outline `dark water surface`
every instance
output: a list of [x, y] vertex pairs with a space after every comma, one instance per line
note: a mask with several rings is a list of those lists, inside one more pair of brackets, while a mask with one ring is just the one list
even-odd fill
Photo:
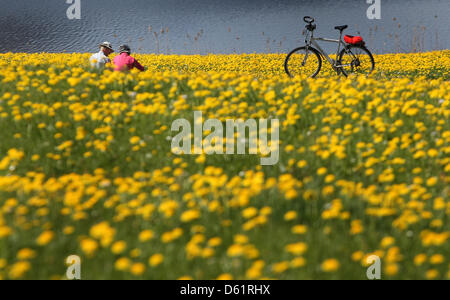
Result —
[[69, 6], [65, 0], [0, 0], [0, 52], [93, 52], [100, 41], [109, 40], [116, 48], [122, 43], [127, 43], [138, 53], [172, 53], [181, 54], [279, 52], [286, 52], [304, 41], [301, 35], [304, 25], [302, 18], [305, 14], [314, 16], [318, 25], [317, 35], [334, 38], [338, 35], [333, 26], [347, 24], [351, 27], [345, 33], [352, 34], [360, 33], [365, 39], [369, 47], [377, 53], [398, 52], [425, 51], [449, 48], [450, 34], [450, 0], [381, 0], [381, 20], [369, 20], [365, 14], [369, 5], [365, 0], [272, 0], [116, 0], [81, 0], [81, 20], [69, 20], [66, 15], [66, 11]]

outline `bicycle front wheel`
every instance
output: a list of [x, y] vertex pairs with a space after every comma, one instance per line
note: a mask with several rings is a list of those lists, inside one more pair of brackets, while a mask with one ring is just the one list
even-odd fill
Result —
[[344, 75], [347, 76], [352, 73], [358, 75], [369, 75], [374, 71], [375, 67], [375, 62], [373, 56], [370, 52], [365, 46], [355, 45], [347, 45], [341, 52], [339, 56], [338, 65], [341, 69]]
[[315, 48], [309, 47], [300, 47], [291, 51], [286, 58], [285, 63], [285, 71], [290, 77], [294, 77], [300, 75], [306, 75], [313, 78], [319, 73], [322, 65], [322, 61], [319, 52]]

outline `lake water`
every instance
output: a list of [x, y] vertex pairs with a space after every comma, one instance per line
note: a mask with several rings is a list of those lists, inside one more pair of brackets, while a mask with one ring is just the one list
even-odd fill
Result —
[[[381, 0], [381, 20], [369, 20], [365, 14], [369, 5], [365, 0], [272, 0], [110, 0], [106, 1], [94, 0], [81, 0], [81, 20], [69, 20], [66, 15], [66, 11], [69, 6], [65, 0], [0, 0], [0, 52], [94, 52], [98, 43], [106, 40], [111, 42], [116, 49], [121, 43], [127, 43], [133, 48], [134, 52], [145, 53], [193, 54], [222, 53], [286, 52], [303, 42], [302, 33], [304, 26], [302, 19], [304, 15], [315, 16], [318, 27], [317, 35], [334, 38], [338, 35], [333, 26], [346, 24], [350, 26], [345, 33], [352, 34], [361, 34], [367, 42], [368, 47], [377, 53], [422, 51], [449, 49], [450, 33], [450, 0]], [[325, 47], [328, 51], [333, 48]]]

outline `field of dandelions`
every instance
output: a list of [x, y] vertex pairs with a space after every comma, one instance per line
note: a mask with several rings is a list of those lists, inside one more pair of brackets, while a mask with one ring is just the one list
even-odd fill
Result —
[[[449, 279], [450, 275], [450, 184], [450, 50], [429, 53], [376, 55], [376, 72], [368, 78], [336, 76], [327, 65], [317, 79], [289, 78], [283, 73], [284, 54], [270, 54], [186, 56], [168, 55], [136, 55], [148, 71], [124, 73], [94, 70], [88, 65], [89, 54], [0, 54], [0, 279], [66, 279], [66, 257], [74, 255], [81, 257], [81, 279], [365, 279], [369, 256], [377, 254], [381, 258], [382, 279]], [[179, 118], [191, 120], [195, 110], [203, 112], [204, 118], [231, 119], [280, 119], [280, 161], [275, 166], [261, 166], [259, 155], [177, 155], [171, 152], [172, 121]]]

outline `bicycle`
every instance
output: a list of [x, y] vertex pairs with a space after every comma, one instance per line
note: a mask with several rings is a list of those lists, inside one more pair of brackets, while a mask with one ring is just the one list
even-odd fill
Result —
[[[307, 31], [305, 41], [306, 45], [293, 50], [287, 55], [284, 66], [286, 72], [291, 78], [303, 72], [308, 74], [313, 73], [309, 77], [315, 78], [320, 72], [322, 65], [322, 57], [326, 58], [338, 75], [341, 73], [347, 77], [351, 73], [370, 75], [375, 68], [375, 62], [373, 56], [370, 51], [366, 48], [365, 43], [361, 37], [357, 37], [346, 35], [342, 41], [343, 31], [348, 28], [348, 25], [336, 26], [335, 29], [340, 31], [340, 35], [339, 40], [324, 38], [314, 38], [314, 30], [318, 27], [314, 23], [315, 19], [306, 15], [303, 19], [307, 24], [305, 27]], [[335, 43], [339, 44], [336, 54], [336, 60], [332, 59], [319, 45], [316, 41], [321, 41]]]

